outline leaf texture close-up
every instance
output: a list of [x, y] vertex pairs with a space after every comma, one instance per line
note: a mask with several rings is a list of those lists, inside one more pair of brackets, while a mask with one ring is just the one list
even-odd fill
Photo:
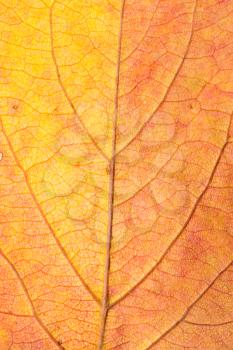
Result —
[[233, 32], [233, 0], [1, 0], [0, 6], [0, 350], [233, 350]]

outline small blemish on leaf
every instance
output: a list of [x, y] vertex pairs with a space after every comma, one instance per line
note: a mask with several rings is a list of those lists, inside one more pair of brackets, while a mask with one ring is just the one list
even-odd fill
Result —
[[65, 348], [62, 344], [62, 341], [60, 340], [58, 340], [57, 343], [61, 348], [61, 349], [65, 350]]
[[20, 104], [16, 102], [19, 102], [17, 101], [13, 101], [13, 103], [11, 103], [9, 107], [10, 111], [9, 110], [10, 114], [14, 114], [18, 112], [19, 112], [20, 108]]
[[199, 113], [201, 108], [200, 103], [196, 100], [194, 100], [188, 104], [188, 108], [193, 112], [191, 113], [197, 114]]

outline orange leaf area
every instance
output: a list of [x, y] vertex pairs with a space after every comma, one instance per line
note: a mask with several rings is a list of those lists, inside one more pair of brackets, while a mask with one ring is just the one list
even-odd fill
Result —
[[228, 350], [233, 348], [233, 133], [232, 119], [233, 105], [233, 0], [7, 0], [0, 3], [0, 72], [1, 92], [0, 117], [0, 350]]

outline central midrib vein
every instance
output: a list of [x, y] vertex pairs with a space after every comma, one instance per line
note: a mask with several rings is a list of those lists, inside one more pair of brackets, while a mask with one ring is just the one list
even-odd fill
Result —
[[109, 281], [110, 259], [110, 255], [112, 235], [113, 214], [114, 202], [114, 188], [115, 172], [116, 138], [116, 134], [118, 111], [119, 83], [120, 69], [121, 54], [122, 32], [124, 12], [125, 0], [122, 1], [120, 24], [120, 29], [118, 43], [118, 55], [117, 59], [116, 80], [115, 106], [113, 122], [112, 145], [112, 156], [109, 162], [109, 177], [108, 216], [107, 232], [106, 245], [106, 254], [105, 263], [104, 280], [101, 315], [100, 328], [98, 347], [98, 350], [103, 350], [105, 331], [106, 321], [109, 308]]

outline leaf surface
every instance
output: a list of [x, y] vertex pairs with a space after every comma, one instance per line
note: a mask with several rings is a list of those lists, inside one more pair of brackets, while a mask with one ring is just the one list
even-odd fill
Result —
[[80, 350], [131, 350], [230, 349], [233, 342], [232, 329], [232, 278], [233, 246], [232, 232], [233, 160], [232, 136], [233, 88], [232, 1], [208, 0], [136, 0], [87, 1], [81, 0], [9, 0], [0, 4], [1, 53], [0, 58], [1, 100], [0, 223], [0, 348], [4, 350]]

